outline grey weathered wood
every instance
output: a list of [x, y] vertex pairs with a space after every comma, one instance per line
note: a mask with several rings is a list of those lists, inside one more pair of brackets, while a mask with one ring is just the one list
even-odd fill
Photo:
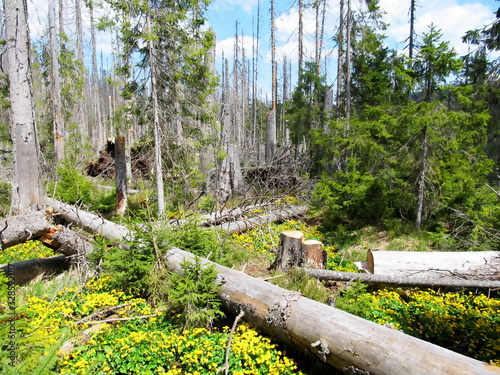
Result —
[[305, 206], [297, 206], [287, 209], [278, 210], [270, 214], [264, 215], [254, 218], [229, 223], [225, 223], [215, 227], [226, 231], [230, 234], [239, 232], [243, 232], [250, 229], [263, 225], [267, 223], [275, 222], [301, 216], [306, 214], [309, 210], [309, 207]]
[[32, 211], [25, 214], [9, 217], [0, 221], [0, 236], [1, 248], [4, 249], [27, 241], [38, 237], [44, 234], [50, 226], [49, 217], [50, 219], [50, 212], [42, 211]]
[[276, 269], [286, 271], [292, 267], [301, 266], [304, 262], [304, 255], [303, 248], [304, 236], [302, 232], [295, 230], [288, 231], [285, 231], [280, 234], [280, 241], [277, 255], [275, 260], [271, 266], [272, 269]]
[[392, 251], [368, 250], [366, 263], [367, 271], [374, 274], [398, 276], [411, 276], [426, 275], [438, 277], [445, 277], [479, 266], [487, 264], [496, 258], [500, 256], [500, 252], [489, 251], [477, 252], [434, 252]]
[[92, 252], [94, 248], [89, 239], [66, 227], [61, 225], [56, 226], [51, 228], [38, 239], [47, 246], [53, 249], [57, 252], [67, 256], [70, 256], [78, 254], [82, 255], [86, 255]]
[[[392, 329], [363, 319], [321, 303], [303, 297], [300, 293], [292, 292], [206, 260], [201, 260], [205, 264], [214, 264], [219, 273], [218, 277], [221, 287], [219, 292], [224, 308], [236, 316], [240, 311], [244, 311], [244, 319], [283, 342], [293, 345], [300, 350], [309, 351], [324, 361], [342, 370], [352, 366], [372, 374], [400, 375], [404, 374], [419, 375], [438, 374], [443, 375], [500, 374], [500, 368], [475, 360]], [[165, 256], [169, 268], [177, 272], [182, 272], [181, 263], [185, 260], [192, 260], [195, 255], [173, 247]]]
[[382, 285], [405, 286], [433, 287], [468, 288], [491, 289], [500, 288], [500, 280], [476, 280], [445, 277], [438, 278], [431, 276], [411, 276], [413, 277], [401, 276], [384, 275], [361, 273], [355, 273], [334, 271], [317, 269], [305, 269], [308, 274], [320, 280], [325, 280], [346, 281], [346, 282], [358, 280], [366, 283]]
[[68, 205], [51, 198], [46, 198], [45, 203], [53, 208], [54, 212], [62, 217], [67, 221], [76, 225], [89, 233], [98, 234], [109, 240], [125, 241], [124, 240], [133, 238], [133, 232], [121, 225], [117, 224], [98, 216], [79, 209], [73, 206]]

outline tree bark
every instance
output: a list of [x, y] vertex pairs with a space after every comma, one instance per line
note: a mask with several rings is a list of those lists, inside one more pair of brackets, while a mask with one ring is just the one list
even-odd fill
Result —
[[349, 282], [358, 280], [363, 282], [380, 286], [386, 285], [397, 286], [427, 287], [436, 288], [467, 288], [490, 289], [500, 288], [500, 280], [477, 280], [450, 278], [450, 277], [439, 278], [428, 276], [414, 276], [410, 277], [404, 276], [384, 275], [361, 273], [342, 272], [319, 269], [305, 269], [308, 274], [320, 280], [331, 280]]
[[280, 233], [280, 242], [276, 259], [270, 268], [284, 271], [288, 271], [292, 267], [301, 266], [304, 262], [303, 244], [304, 240], [304, 236], [302, 232], [295, 230], [291, 230]]
[[[312, 353], [322, 360], [341, 370], [353, 367], [374, 374], [398, 375], [403, 374], [421, 375], [434, 374], [500, 374], [500, 368], [472, 359], [451, 351], [355, 316], [321, 303], [307, 299], [296, 292], [292, 292], [206, 260], [201, 261], [205, 264], [213, 264], [219, 272], [218, 279], [221, 285], [219, 293], [224, 308], [235, 316], [243, 310], [245, 319], [266, 333], [287, 344], [293, 345], [300, 350]], [[165, 256], [168, 267], [178, 273], [182, 272], [181, 264], [184, 260], [193, 261], [194, 255], [179, 249], [172, 248]]]
[[10, 101], [10, 131], [14, 147], [14, 170], [15, 174], [13, 183], [11, 211], [17, 213], [41, 201], [43, 194], [39, 163], [39, 149], [35, 119], [32, 83], [32, 77], [29, 53], [31, 47], [30, 42], [27, 18], [27, 7], [26, 0], [9, 0], [4, 3], [6, 27], [9, 87]]
[[126, 144], [124, 136], [117, 136], [115, 139], [115, 173], [116, 193], [116, 197], [117, 201], [115, 211], [120, 215], [124, 215], [126, 211], [127, 207], [127, 171], [125, 151], [126, 151]]
[[433, 276], [437, 278], [451, 276], [455, 273], [458, 273], [491, 263], [494, 259], [500, 257], [500, 252], [487, 251], [481, 252], [423, 252], [401, 251], [390, 251], [368, 250], [365, 270], [373, 274], [387, 275], [407, 277], [418, 275], [422, 275]]
[[108, 240], [115, 241], [124, 241], [133, 237], [133, 232], [121, 225], [112, 222], [100, 217], [50, 198], [46, 198], [45, 203], [53, 208], [54, 212], [62, 217], [68, 222], [76, 225], [89, 233], [101, 235], [103, 237]]
[[303, 244], [304, 261], [304, 265], [307, 267], [322, 269], [324, 270], [327, 259], [327, 255], [325, 250], [323, 250], [323, 245], [320, 241], [314, 240], [305, 240]]
[[54, 250], [66, 256], [70, 256], [78, 254], [86, 255], [94, 251], [94, 248], [90, 242], [85, 237], [66, 227], [58, 224], [57, 226], [49, 228], [38, 240]]
[[309, 211], [309, 207], [303, 206], [298, 206], [290, 209], [286, 209], [275, 211], [274, 213], [260, 216], [258, 217], [229, 223], [225, 223], [215, 227], [216, 228], [227, 231], [229, 234], [241, 232], [263, 225], [263, 224], [280, 221], [304, 215]]
[[0, 221], [0, 236], [1, 248], [4, 249], [39, 237], [47, 232], [50, 225], [49, 219], [51, 215], [49, 211], [33, 211], [26, 214], [10, 217]]

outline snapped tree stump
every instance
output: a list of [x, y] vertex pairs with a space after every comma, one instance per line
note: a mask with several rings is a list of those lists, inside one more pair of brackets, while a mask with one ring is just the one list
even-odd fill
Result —
[[285, 231], [280, 234], [280, 243], [276, 259], [270, 268], [286, 271], [293, 267], [299, 267], [306, 266], [310, 268], [324, 268], [324, 264], [326, 263], [326, 253], [322, 248], [322, 244], [320, 241], [312, 240], [304, 240], [304, 236], [302, 232], [294, 230], [289, 231]]

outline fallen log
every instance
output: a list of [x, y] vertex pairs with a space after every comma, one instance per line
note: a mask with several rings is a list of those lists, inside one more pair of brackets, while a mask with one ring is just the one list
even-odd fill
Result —
[[491, 262], [496, 258], [500, 256], [500, 252], [489, 251], [481, 252], [432, 252], [390, 251], [370, 250], [367, 251], [367, 260], [363, 265], [366, 270], [373, 274], [387, 275], [407, 277], [415, 275], [427, 275], [437, 277], [444, 277], [470, 270], [471, 268], [486, 265]]
[[5, 249], [38, 237], [44, 234], [50, 226], [49, 220], [51, 216], [51, 212], [49, 210], [45, 211], [40, 210], [36, 211], [31, 211], [23, 215], [13, 216], [0, 221], [0, 236], [1, 248]]
[[437, 278], [433, 276], [416, 276], [408, 277], [404, 276], [384, 275], [361, 273], [342, 272], [319, 269], [309, 269], [304, 269], [309, 275], [321, 280], [330, 280], [347, 282], [356, 281], [361, 281], [366, 283], [380, 285], [403, 286], [428, 287], [435, 288], [466, 288], [491, 289], [500, 288], [500, 280], [476, 280], [445, 277]]
[[91, 243], [85, 238], [76, 232], [62, 225], [59, 225], [52, 227], [38, 239], [47, 246], [64, 255], [69, 256], [77, 254], [86, 255], [92, 252], [94, 249]]
[[[399, 375], [404, 374], [420, 375], [437, 374], [500, 374], [500, 368], [467, 357], [384, 326], [365, 320], [329, 306], [303, 297], [300, 293], [292, 292], [206, 260], [201, 260], [205, 264], [214, 264], [219, 273], [218, 277], [221, 287], [219, 292], [224, 308], [236, 316], [243, 310], [244, 319], [283, 342], [312, 353], [322, 360], [341, 370], [355, 368], [373, 374]], [[165, 256], [168, 267], [176, 272], [182, 272], [181, 264], [184, 260], [193, 261], [194, 255], [183, 250], [172, 248]]]
[[222, 224], [214, 227], [226, 231], [230, 234], [241, 232], [269, 223], [273, 222], [277, 222], [305, 215], [309, 211], [309, 207], [305, 206], [298, 206], [287, 209], [278, 210], [273, 213], [257, 217], [239, 221], [227, 223]]
[[54, 212], [62, 217], [68, 222], [74, 224], [89, 233], [101, 235], [103, 237], [108, 240], [115, 241], [124, 241], [133, 237], [133, 232], [121, 225], [112, 222], [101, 217], [87, 212], [63, 203], [51, 198], [45, 198], [45, 203], [53, 208]]
[[41, 275], [50, 275], [68, 268], [70, 263], [68, 258], [63, 255], [53, 257], [29, 260], [4, 265], [0, 265], [0, 271], [4, 272], [15, 285], [23, 285]]

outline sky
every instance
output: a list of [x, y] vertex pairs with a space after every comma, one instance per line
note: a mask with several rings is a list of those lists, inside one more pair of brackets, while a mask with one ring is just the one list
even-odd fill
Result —
[[[207, 13], [208, 25], [217, 33], [216, 64], [220, 72], [222, 64], [222, 54], [231, 61], [233, 56], [236, 28], [238, 22], [239, 46], [245, 49], [247, 58], [250, 57], [257, 40], [256, 26], [259, 22], [259, 85], [262, 89], [260, 95], [265, 96], [270, 90], [271, 73], [270, 38], [270, 0], [213, 0]], [[500, 5], [500, 1], [490, 0], [417, 0], [416, 21], [416, 33], [421, 35], [428, 30], [429, 25], [434, 24], [443, 33], [443, 40], [448, 41], [460, 56], [467, 54], [468, 46], [460, 41], [467, 30], [480, 28], [491, 23], [495, 18], [495, 13]], [[292, 66], [292, 80], [296, 81], [297, 76], [298, 34], [298, 7], [297, 0], [275, 0], [277, 61], [280, 74], [285, 56]], [[388, 46], [399, 51], [404, 49], [409, 34], [408, 13], [410, 0], [380, 0], [380, 7], [385, 13], [383, 19], [389, 26], [384, 32]], [[322, 56], [326, 59], [322, 73], [326, 75], [328, 84], [333, 84], [336, 70], [336, 47], [332, 39], [336, 31], [339, 18], [338, 6], [340, 0], [327, 0]], [[47, 0], [28, 0], [28, 7], [32, 40], [42, 35], [47, 26]], [[304, 46], [306, 59], [311, 59], [314, 53], [315, 15], [313, 10], [309, 8], [304, 11]], [[102, 65], [107, 69], [112, 65], [111, 54], [113, 50], [110, 34], [99, 32], [97, 38], [99, 58], [102, 52], [103, 60]], [[71, 28], [74, 23], [74, 0], [65, 0], [65, 19], [68, 23], [67, 28]], [[88, 10], [83, 14], [86, 32], [85, 38], [90, 39]], [[353, 11], [362, 9], [363, 0], [351, 0]], [[304, 0], [304, 3], [310, 3], [310, 0]], [[91, 45], [87, 41], [87, 49]], [[493, 57], [500, 56], [497, 52]]]
[[[264, 92], [269, 92], [270, 70], [270, 1], [248, 0], [215, 0], [209, 8], [208, 21], [217, 35], [217, 54], [219, 62], [223, 52], [227, 59], [233, 59], [235, 35], [235, 26], [237, 21], [241, 42], [249, 57], [255, 44], [257, 17], [257, 9], [260, 8], [259, 58], [262, 64], [259, 64], [259, 82], [264, 82]], [[416, 21], [415, 29], [418, 35], [422, 35], [433, 24], [442, 31], [444, 41], [448, 41], [460, 56], [467, 54], [468, 48], [461, 40], [466, 31], [482, 27], [491, 23], [495, 18], [495, 13], [499, 6], [500, 2], [492, 0], [417, 0]], [[297, 76], [296, 64], [298, 53], [298, 5], [296, 0], [275, 0], [277, 60], [279, 70], [285, 55], [292, 64], [292, 79]], [[403, 53], [409, 33], [409, 12], [410, 0], [380, 0], [380, 8], [385, 12], [383, 19], [389, 26], [384, 32], [387, 45]], [[335, 77], [337, 51], [332, 38], [336, 31], [339, 19], [338, 5], [340, 0], [327, 0], [327, 7], [324, 36], [325, 44], [322, 53], [327, 59], [325, 71], [328, 83], [332, 84]], [[306, 58], [312, 59], [314, 53], [315, 15], [313, 9], [308, 9], [304, 15], [304, 33], [306, 37], [304, 43]], [[352, 0], [353, 10], [360, 10], [362, 1]]]

